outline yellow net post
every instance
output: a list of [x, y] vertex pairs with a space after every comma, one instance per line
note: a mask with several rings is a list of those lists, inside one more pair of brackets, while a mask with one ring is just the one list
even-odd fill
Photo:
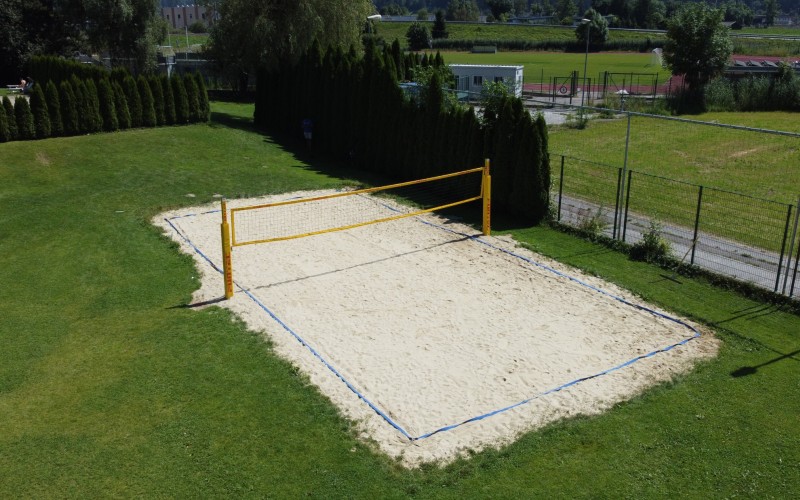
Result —
[[232, 272], [232, 263], [231, 234], [227, 216], [227, 210], [226, 199], [221, 201], [222, 220], [221, 227], [222, 252], [223, 260], [223, 267], [225, 294], [225, 298], [229, 299], [233, 296], [234, 292]]
[[491, 185], [490, 164], [490, 160], [487, 158], [483, 169], [482, 180], [483, 217], [483, 235], [489, 236], [491, 232]]

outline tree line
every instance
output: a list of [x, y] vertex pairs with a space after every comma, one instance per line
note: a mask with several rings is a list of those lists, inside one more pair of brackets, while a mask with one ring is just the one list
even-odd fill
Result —
[[[205, 82], [200, 74], [190, 73], [168, 77], [164, 75], [139, 76], [135, 78], [126, 70], [120, 69], [91, 76], [80, 75], [86, 71], [81, 65], [75, 65], [75, 72], [58, 71], [41, 80], [38, 72], [29, 98], [20, 95], [13, 102], [5, 95], [0, 106], [0, 142], [38, 139], [113, 131], [132, 128], [177, 125], [208, 121], [210, 112]], [[44, 58], [32, 67], [65, 67]]]
[[[442, 90], [443, 80], [449, 71], [441, 57], [402, 52], [397, 41], [390, 46], [379, 47], [368, 43], [363, 56], [333, 48], [323, 52], [316, 43], [298, 62], [261, 70], [258, 75], [254, 120], [256, 125], [274, 133], [288, 134], [300, 139], [303, 121], [309, 119], [313, 121], [313, 151], [334, 158], [346, 159], [356, 168], [378, 173], [399, 181], [418, 179], [483, 165], [483, 157], [492, 159], [493, 205], [534, 222], [546, 217], [549, 206], [550, 171], [547, 149], [547, 127], [541, 115], [534, 119], [517, 98], [507, 95], [493, 100], [479, 117], [472, 107], [463, 106]], [[423, 74], [427, 83], [398, 86], [398, 81], [418, 79]]]
[[[654, 29], [665, 29], [667, 20], [685, 3], [697, 3], [697, 0], [375, 0], [376, 6], [383, 15], [427, 14], [440, 10], [446, 12], [447, 21], [478, 21], [481, 15], [485, 15], [488, 21], [506, 21], [513, 16], [554, 16], [559, 23], [572, 24], [573, 17], [591, 7], [605, 16], [609, 16], [611, 27]], [[799, 15], [800, 8], [796, 0], [700, 0], [700, 2], [723, 10], [725, 20], [751, 26], [757, 14], [764, 16], [763, 23], [772, 26], [780, 13]]]

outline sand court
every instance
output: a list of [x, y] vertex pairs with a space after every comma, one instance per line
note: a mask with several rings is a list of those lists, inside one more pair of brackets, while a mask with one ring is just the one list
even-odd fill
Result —
[[[272, 339], [277, 353], [296, 365], [357, 427], [361, 436], [409, 467], [428, 461], [447, 462], [467, 451], [509, 443], [519, 435], [564, 417], [599, 413], [657, 383], [690, 370], [696, 361], [716, 354], [716, 340], [688, 322], [646, 305], [625, 291], [522, 249], [509, 239], [481, 236], [475, 229], [431, 214], [303, 238], [234, 248], [234, 279], [239, 287], [232, 299], [217, 304], [231, 309], [251, 327]], [[154, 221], [195, 258], [203, 281], [194, 298], [197, 303], [222, 296], [222, 276], [209, 262], [221, 268], [220, 219], [219, 206], [204, 206], [163, 214]], [[384, 200], [373, 204], [376, 219], [404, 207]], [[265, 198], [228, 202], [235, 207], [265, 202]], [[321, 194], [317, 193], [289, 193], [269, 200]]]

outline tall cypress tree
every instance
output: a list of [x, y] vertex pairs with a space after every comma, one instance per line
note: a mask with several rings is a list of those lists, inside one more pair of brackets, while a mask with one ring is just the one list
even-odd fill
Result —
[[84, 83], [85, 87], [85, 111], [87, 115], [86, 118], [86, 132], [94, 133], [102, 130], [103, 121], [100, 110], [100, 105], [97, 87], [93, 79], [87, 78]]
[[30, 140], [36, 138], [36, 133], [34, 123], [34, 118], [28, 101], [25, 97], [20, 97], [15, 100], [14, 108], [18, 132], [18, 139], [23, 140]]
[[189, 105], [186, 90], [183, 84], [183, 79], [178, 75], [174, 75], [170, 80], [175, 103], [175, 123], [182, 125], [188, 123], [189, 119]]
[[163, 91], [158, 76], [154, 75], [147, 79], [153, 98], [153, 105], [156, 117], [156, 122], [157, 126], [162, 126], [166, 124]]
[[196, 122], [200, 120], [200, 106], [197, 88], [196, 81], [192, 74], [193, 73], [186, 73], [183, 78], [183, 81], [186, 92], [188, 105], [189, 122]]
[[166, 75], [162, 75], [160, 78], [164, 99], [165, 121], [166, 124], [171, 125], [176, 123], [176, 119], [175, 100], [170, 81]]
[[7, 118], [7, 124], [9, 132], [9, 140], [16, 140], [18, 137], [18, 129], [16, 121], [16, 116], [13, 104], [12, 105], [11, 101], [8, 96], [4, 96], [2, 102]]
[[0, 143], [9, 141], [11, 140], [9, 131], [8, 126], [8, 120], [4, 106], [0, 105]]
[[48, 107], [51, 129], [51, 135], [54, 137], [62, 136], [64, 134], [63, 127], [63, 123], [61, 113], [61, 107], [58, 89], [52, 80], [47, 83], [45, 90], [45, 96]]
[[88, 111], [87, 113], [86, 94], [86, 88], [84, 82], [79, 79], [73, 74], [70, 79], [71, 84], [73, 89], [75, 106], [77, 113], [78, 129], [77, 133], [81, 134], [89, 131], [90, 125], [90, 119]]
[[131, 128], [131, 117], [125, 92], [120, 82], [115, 79], [112, 84], [112, 87], [114, 95], [114, 101], [117, 119], [120, 129], [127, 129]]
[[195, 75], [198, 92], [199, 111], [198, 116], [199, 121], [204, 122], [208, 122], [210, 115], [210, 110], [209, 99], [204, 77], [199, 71]]
[[149, 127], [155, 127], [157, 123], [156, 115], [154, 105], [154, 101], [150, 87], [146, 79], [143, 75], [140, 75], [137, 80], [138, 92], [141, 98], [142, 108], [142, 126]]
[[131, 120], [131, 127], [135, 128], [142, 126], [142, 104], [141, 97], [138, 91], [136, 82], [132, 76], [128, 75], [123, 79], [122, 86], [126, 97]]
[[36, 138], [41, 139], [47, 138], [51, 136], [51, 126], [48, 108], [44, 93], [41, 86], [37, 84], [32, 89], [30, 97], [30, 105], [34, 120], [35, 134]]
[[61, 112], [63, 127], [64, 135], [77, 135], [80, 131], [80, 127], [79, 118], [74, 90], [70, 79], [64, 79], [59, 85], [59, 97], [61, 105]]
[[98, 95], [100, 107], [100, 112], [102, 119], [102, 128], [106, 131], [115, 131], [119, 129], [119, 123], [116, 109], [113, 89], [110, 82], [107, 78], [103, 78], [98, 83]]

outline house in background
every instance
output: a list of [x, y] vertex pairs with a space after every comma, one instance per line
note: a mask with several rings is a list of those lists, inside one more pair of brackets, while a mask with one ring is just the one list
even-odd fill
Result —
[[449, 66], [456, 79], [456, 90], [461, 93], [466, 92], [473, 98], [477, 97], [486, 82], [504, 82], [507, 86], [511, 94], [520, 97], [522, 96], [523, 80], [523, 66], [489, 65], [475, 65], [451, 64]]
[[160, 0], [161, 10], [162, 16], [172, 28], [178, 29], [188, 27], [196, 22], [200, 22], [207, 27], [211, 27], [218, 18], [218, 14], [212, 7], [201, 4], [195, 0]]

